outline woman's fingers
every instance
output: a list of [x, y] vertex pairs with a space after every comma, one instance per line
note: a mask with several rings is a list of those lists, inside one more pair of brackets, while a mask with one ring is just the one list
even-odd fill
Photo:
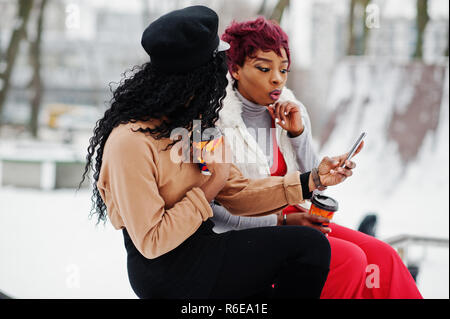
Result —
[[274, 104], [275, 112], [276, 120], [277, 118], [280, 123], [282, 120], [280, 114], [280, 106], [281, 106], [280, 102], [275, 102]]
[[[347, 159], [347, 158], [349, 154], [348, 152], [344, 154], [332, 158], [338, 161], [339, 161], [339, 166], [342, 166], [344, 163], [347, 168], [353, 168], [355, 167], [355, 163], [348, 160]], [[355, 152], [352, 156], [351, 158], [352, 158], [361, 151], [364, 146], [364, 141], [362, 141]]]
[[336, 168], [338, 167], [345, 166], [343, 167], [349, 169], [353, 169], [356, 167], [356, 163], [347, 159], [347, 154], [343, 154], [343, 155], [336, 157], [331, 158], [337, 163]]
[[350, 169], [354, 169], [356, 167], [356, 163], [352, 161], [346, 160], [345, 165], [346, 168]]
[[297, 110], [297, 109], [296, 105], [292, 103], [288, 103], [288, 104], [284, 112], [285, 116], [290, 116], [288, 115], [292, 112], [291, 111]]
[[336, 169], [337, 173], [344, 175], [346, 177], [350, 177], [353, 173], [351, 169], [341, 168], [343, 167], [339, 167]]
[[[285, 121], [281, 116], [280, 111], [280, 102], [276, 102], [273, 104], [269, 105], [268, 109], [271, 114], [273, 120], [274, 119], [275, 124], [282, 126], [284, 125]], [[284, 121], [284, 123], [281, 122]]]
[[315, 228], [320, 231], [324, 234], [327, 234], [331, 232], [331, 229], [326, 227], [318, 226], [312, 226]]
[[339, 173], [337, 173], [335, 178], [337, 179], [338, 184], [339, 184], [345, 181], [347, 177], [343, 174]]
[[274, 119], [275, 121], [275, 117], [276, 117], [273, 104], [270, 105], [266, 107], [269, 113], [273, 120]]
[[341, 176], [345, 179], [347, 177], [353, 176], [352, 175], [353, 173], [351, 169], [344, 167], [343, 167], [337, 166], [339, 167], [331, 168], [329, 173], [335, 176]]
[[318, 230], [325, 234], [331, 232], [331, 229], [327, 227], [323, 227], [321, 224], [321, 223], [314, 224], [314, 223], [307, 222], [302, 226], [306, 226], [317, 229]]
[[[325, 156], [322, 160], [320, 165], [319, 166], [319, 173], [325, 174], [329, 172], [328, 171], [329, 169], [331, 173], [333, 173], [333, 169], [337, 167], [338, 166], [340, 162], [338, 158], [336, 157], [331, 158], [327, 156]], [[322, 171], [322, 166], [325, 171]]]
[[338, 161], [338, 166], [342, 166], [345, 162], [347, 159], [348, 153], [346, 153], [335, 157], [333, 157], [333, 160]]
[[297, 108], [296, 105], [288, 101], [281, 103], [280, 104], [279, 112], [281, 120], [285, 122], [284, 123], [282, 122], [283, 125], [287, 123], [290, 115]]
[[[356, 167], [356, 165], [353, 161], [345, 160], [345, 155], [340, 155], [342, 156], [329, 158], [330, 157], [324, 157], [319, 165], [318, 170], [322, 180], [323, 185], [330, 186], [338, 184], [343, 182], [347, 178], [353, 175], [352, 169]], [[345, 163], [346, 164], [344, 167], [340, 167]]]
[[305, 214], [305, 218], [310, 222], [315, 223], [329, 223], [330, 221], [330, 220], [324, 217], [318, 216], [307, 214]]
[[287, 121], [287, 117], [285, 113], [286, 113], [287, 104], [285, 103], [281, 103], [279, 107], [279, 112], [282, 126], [283, 125], [285, 125]]
[[301, 120], [301, 116], [298, 124], [298, 119], [293, 120], [294, 113], [299, 112], [298, 107], [293, 102], [287, 101], [282, 102], [278, 101], [272, 104], [267, 107], [272, 118], [276, 122], [274, 123], [278, 125], [282, 128], [289, 131], [289, 130], [294, 129], [297, 131], [300, 131], [302, 125]]

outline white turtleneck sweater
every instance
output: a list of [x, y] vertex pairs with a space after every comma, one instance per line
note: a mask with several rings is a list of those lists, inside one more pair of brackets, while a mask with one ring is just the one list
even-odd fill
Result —
[[[242, 104], [242, 111], [241, 116], [246, 126], [250, 133], [255, 139], [266, 156], [270, 167], [272, 166], [273, 158], [273, 141], [270, 128], [272, 124], [272, 119], [266, 107], [252, 102], [243, 97], [236, 89], [234, 91]], [[277, 216], [273, 214], [261, 217], [250, 217], [236, 216], [229, 213], [224, 207], [212, 203], [213, 213], [212, 221], [215, 223], [214, 231], [219, 233], [231, 230], [236, 230], [259, 227], [270, 226], [275, 226], [277, 223]], [[296, 160], [301, 172], [307, 172], [318, 165], [318, 158], [313, 149], [309, 139], [306, 134], [307, 126], [305, 126], [305, 130], [301, 135], [289, 139], [296, 153]], [[265, 134], [265, 138], [257, 135], [259, 134]]]
[[[272, 166], [273, 159], [272, 155], [273, 151], [273, 140], [271, 134], [270, 129], [272, 125], [272, 119], [269, 113], [265, 107], [258, 104], [252, 102], [248, 100], [241, 95], [239, 91], [235, 90], [237, 96], [242, 103], [242, 111], [241, 116], [246, 126], [250, 133], [255, 139], [262, 150], [266, 156], [270, 167]], [[266, 135], [262, 137], [258, 136], [258, 132]]]

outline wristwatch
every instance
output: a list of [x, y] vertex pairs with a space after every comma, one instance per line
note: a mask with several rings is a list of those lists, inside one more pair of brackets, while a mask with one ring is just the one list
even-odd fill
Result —
[[318, 175], [318, 170], [317, 168], [313, 168], [311, 172], [311, 173], [313, 180], [314, 183], [318, 190], [321, 191], [325, 190], [327, 187], [323, 185], [322, 184], [320, 180], [319, 173]]

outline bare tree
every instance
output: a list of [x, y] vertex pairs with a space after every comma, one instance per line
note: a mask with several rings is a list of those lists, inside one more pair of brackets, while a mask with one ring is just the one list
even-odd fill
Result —
[[412, 57], [422, 60], [423, 56], [423, 48], [424, 32], [427, 24], [429, 20], [428, 9], [428, 0], [417, 0], [416, 5], [417, 9], [416, 20], [416, 42], [415, 51]]
[[446, 48], [444, 52], [444, 56], [447, 56], [448, 58], [449, 54], [449, 32], [447, 28], [447, 44]]
[[270, 20], [274, 20], [278, 22], [279, 23], [281, 22], [282, 16], [284, 12], [285, 8], [289, 6], [290, 0], [279, 0], [272, 13], [269, 18]]
[[148, 0], [141, 0], [142, 12], [143, 28], [145, 29], [149, 24], [151, 19], [149, 5]]
[[0, 125], [3, 121], [3, 109], [6, 99], [7, 95], [10, 85], [10, 80], [15, 62], [18, 54], [19, 46], [21, 41], [26, 35], [26, 28], [29, 18], [31, 10], [33, 6], [33, 0], [18, 0], [18, 11], [16, 21], [17, 21], [8, 46], [6, 53], [6, 57], [5, 61], [6, 65], [3, 73], [0, 73], [0, 79], [2, 84], [0, 87]]
[[354, 30], [355, 10], [357, 0], [351, 0], [350, 2], [349, 19], [348, 38], [349, 40], [347, 48], [347, 55], [354, 55], [355, 53], [355, 37]]
[[367, 20], [367, 7], [369, 4], [371, 0], [361, 0], [364, 11], [362, 22], [363, 26], [363, 34], [361, 42], [362, 43], [361, 54], [364, 55], [367, 53], [367, 43], [369, 35], [369, 31], [370, 29], [368, 28], [366, 20]]
[[41, 104], [42, 97], [43, 91], [43, 85], [41, 77], [41, 42], [43, 26], [44, 17], [44, 13], [47, 2], [47, 0], [41, 0], [38, 7], [37, 32], [35, 39], [31, 42], [30, 51], [30, 59], [33, 70], [32, 78], [29, 85], [33, 93], [31, 100], [31, 114], [29, 123], [29, 127], [33, 137], [37, 137], [38, 131], [38, 117]]
[[[367, 40], [369, 35], [369, 29], [366, 25], [366, 20], [367, 16], [366, 9], [371, 0], [350, 0], [350, 6], [349, 11], [348, 38], [347, 55], [362, 55], [366, 53]], [[356, 8], [364, 12], [362, 16], [360, 17], [355, 14]], [[362, 28], [363, 32], [362, 35], [356, 34], [355, 29], [357, 28], [355, 27]]]
[[257, 15], [265, 15], [267, 3], [267, 0], [262, 0], [260, 7], [257, 13]]

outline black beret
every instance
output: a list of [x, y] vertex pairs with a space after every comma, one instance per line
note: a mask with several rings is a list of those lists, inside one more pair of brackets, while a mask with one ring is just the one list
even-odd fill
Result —
[[191, 6], [186, 8], [170, 12], [162, 16], [150, 24], [143, 33], [141, 43], [143, 47], [150, 57], [152, 64], [159, 70], [170, 73], [185, 73], [207, 63], [214, 55], [214, 51], [222, 51], [228, 49], [229, 45], [220, 40], [217, 33], [218, 29], [218, 16], [216, 12], [204, 6]]

